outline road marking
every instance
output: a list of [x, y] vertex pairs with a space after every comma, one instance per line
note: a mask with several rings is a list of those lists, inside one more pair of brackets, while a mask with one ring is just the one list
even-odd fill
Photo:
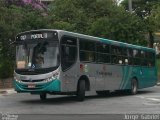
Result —
[[154, 101], [155, 101], [158, 102], [156, 101], [160, 102], [160, 99], [155, 98], [153, 97], [149, 97], [139, 96], [135, 96], [142, 99], [144, 99]]
[[10, 89], [6, 90], [0, 90], [0, 96], [6, 96], [17, 93], [14, 89]]
[[146, 98], [146, 99], [154, 101], [159, 101], [160, 103], [160, 99], [154, 98]]

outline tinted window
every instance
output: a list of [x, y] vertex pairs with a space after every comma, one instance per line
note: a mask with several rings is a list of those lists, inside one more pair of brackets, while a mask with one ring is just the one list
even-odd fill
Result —
[[95, 51], [95, 42], [83, 39], [81, 39], [80, 42], [80, 50], [94, 51]]
[[133, 49], [133, 59], [132, 64], [135, 65], [141, 65], [141, 60], [140, 57], [141, 59], [140, 52], [140, 51], [136, 49]]
[[141, 65], [144, 66], [148, 66], [147, 53], [146, 51], [142, 50], [141, 51]]
[[99, 43], [99, 45], [98, 43], [96, 47], [97, 51], [97, 55], [96, 60], [98, 63], [110, 63], [110, 53], [109, 55], [110, 51], [110, 45], [106, 44]]
[[68, 37], [63, 37], [61, 43], [61, 57], [62, 69], [63, 71], [69, 68], [75, 63], [77, 56], [77, 44], [76, 46], [77, 42], [76, 38]]
[[95, 52], [89, 51], [80, 51], [80, 61], [90, 62], [94, 62], [95, 60]]
[[61, 44], [66, 45], [72, 45], [76, 46], [77, 42], [75, 38], [68, 37], [64, 37], [61, 42]]
[[80, 61], [90, 62], [94, 62], [95, 60], [95, 42], [94, 41], [90, 41], [85, 39], [80, 39]]
[[97, 52], [104, 53], [110, 53], [110, 46], [106, 44], [98, 44], [97, 47]]
[[111, 48], [111, 54], [112, 52], [111, 58], [111, 62], [114, 64], [123, 64], [122, 55], [122, 51], [123, 53], [122, 48], [122, 47], [112, 45]]
[[147, 52], [148, 63], [147, 61], [147, 63], [149, 67], [154, 66], [155, 66], [155, 53], [153, 52]]
[[138, 50], [136, 49], [134, 49], [133, 52], [133, 57], [135, 57], [133, 58], [140, 57], [140, 54]]
[[111, 46], [111, 50], [112, 54], [117, 55], [122, 55], [122, 48], [118, 46]]

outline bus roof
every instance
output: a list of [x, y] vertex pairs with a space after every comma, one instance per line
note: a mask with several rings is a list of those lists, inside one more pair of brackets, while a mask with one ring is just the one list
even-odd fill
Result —
[[96, 41], [99, 41], [103, 43], [108, 43], [112, 45], [117, 45], [126, 47], [127, 46], [131, 48], [139, 49], [148, 50], [155, 51], [155, 49], [147, 47], [136, 45], [131, 44], [118, 41], [108, 39], [104, 38], [96, 37], [88, 35], [86, 35], [78, 33], [71, 32], [62, 30], [57, 30], [66, 34], [70, 34], [75, 36], [78, 37], [86, 39], [92, 39]]
[[127, 46], [131, 48], [139, 49], [148, 50], [155, 51], [155, 49], [141, 46], [137, 45], [135, 45], [131, 44], [118, 41], [108, 39], [104, 38], [96, 37], [88, 35], [77, 33], [63, 30], [53, 29], [40, 29], [36, 30], [32, 30], [19, 33], [18, 35], [31, 32], [35, 32], [38, 31], [36, 32], [41, 31], [57, 31], [57, 32], [62, 34], [69, 35], [76, 37], [78, 37], [84, 39], [91, 39], [95, 41], [99, 41], [103, 43], [107, 43], [113, 45], [123, 46], [125, 47]]

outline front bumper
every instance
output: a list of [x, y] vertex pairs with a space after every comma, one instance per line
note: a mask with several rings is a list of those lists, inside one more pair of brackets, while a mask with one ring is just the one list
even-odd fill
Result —
[[[23, 84], [25, 83], [20, 83], [14, 80], [14, 85], [15, 91], [19, 92], [20, 93], [25, 93], [23, 92], [30, 93], [34, 93], [32, 94], [36, 93], [40, 93], [45, 92], [45, 93], [49, 92], [47, 93], [54, 92], [60, 92], [61, 90], [61, 84], [60, 80], [56, 79], [50, 82], [44, 83], [35, 84], [37, 83], [29, 83], [25, 84], [27, 83]], [[29, 88], [28, 85], [32, 85], [31, 84], [35, 86], [34, 88]]]

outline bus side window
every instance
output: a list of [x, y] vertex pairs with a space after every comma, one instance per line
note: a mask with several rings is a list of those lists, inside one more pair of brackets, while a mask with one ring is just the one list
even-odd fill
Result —
[[147, 59], [146, 51], [142, 50], [141, 51], [141, 65], [144, 66], [148, 66], [147, 63], [148, 65], [147, 61], [148, 57]]
[[130, 65], [134, 64], [133, 63], [133, 50], [130, 48], [128, 48], [127, 51], [128, 63]]
[[152, 67], [155, 66], [155, 53], [151, 52], [147, 52], [147, 65], [148, 67]]
[[95, 42], [88, 40], [84, 39], [80, 39], [80, 61], [87, 62], [95, 62]]
[[111, 47], [111, 53], [112, 51], [111, 55], [112, 53], [111, 58], [112, 64], [123, 64], [122, 55], [123, 54], [122, 51], [122, 47], [113, 45]]
[[110, 63], [111, 62], [110, 59], [110, 45], [105, 43], [97, 43], [96, 46], [96, 53], [97, 51], [96, 57], [96, 61], [99, 63]]
[[62, 70], [64, 71], [69, 68], [76, 62], [77, 54], [77, 42], [76, 38], [68, 37], [62, 37], [61, 44], [61, 60]]

